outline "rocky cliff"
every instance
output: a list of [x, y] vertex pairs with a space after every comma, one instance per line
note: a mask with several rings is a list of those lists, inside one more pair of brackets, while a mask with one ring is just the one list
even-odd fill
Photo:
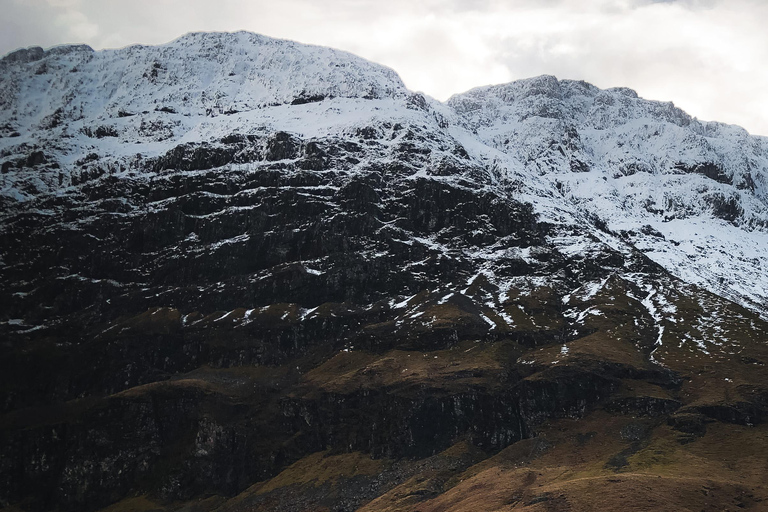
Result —
[[543, 77], [469, 91], [442, 104], [405, 88], [393, 71], [342, 52], [241, 33], [188, 35], [167, 45], [95, 52], [85, 46], [19, 50], [0, 61], [0, 201], [0, 333], [0, 437], [0, 504], [18, 510], [447, 510], [522, 508], [530, 510], [589, 510], [636, 506], [638, 510], [754, 508], [768, 497], [764, 483], [768, 402], [765, 250], [768, 141], [733, 127], [697, 121], [669, 104], [645, 101], [628, 89], [600, 90], [588, 84]]

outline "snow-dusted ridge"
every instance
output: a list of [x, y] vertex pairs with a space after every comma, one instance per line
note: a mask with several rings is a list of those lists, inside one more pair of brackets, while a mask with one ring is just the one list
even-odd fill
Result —
[[231, 33], [190, 33], [170, 43], [154, 47], [137, 45], [115, 50], [94, 51], [83, 45], [55, 47], [45, 52], [32, 49], [8, 55], [2, 60], [3, 85], [0, 91], [3, 110], [1, 123], [19, 124], [18, 128], [33, 129], [57, 113], [62, 120], [105, 118], [160, 109], [172, 110], [183, 115], [207, 114], [212, 115], [250, 110], [270, 105], [317, 100], [328, 97], [385, 98], [405, 94], [405, 87], [395, 72], [345, 52], [270, 38], [246, 32]]
[[702, 285], [714, 292], [765, 311], [768, 300], [768, 231], [768, 138], [752, 136], [740, 127], [696, 120], [670, 103], [645, 100], [628, 88], [601, 90], [587, 83], [543, 76], [496, 86], [481, 87], [450, 98], [447, 103], [460, 115], [460, 123], [487, 145], [506, 154], [515, 165], [551, 184], [565, 201], [586, 217], [647, 253], [649, 257], [688, 282]]
[[14, 207], [41, 194], [64, 193], [79, 186], [72, 178], [91, 154], [129, 172], [137, 159], [160, 156], [182, 143], [215, 143], [230, 134], [266, 134], [280, 130], [309, 139], [320, 137], [347, 138], [361, 129], [376, 127], [383, 152], [399, 142], [380, 129], [385, 123], [409, 125], [430, 134], [430, 163], [451, 157], [450, 147], [462, 146], [472, 167], [486, 169], [487, 186], [514, 191], [517, 198], [532, 202], [547, 221], [568, 224], [590, 222], [602, 229], [595, 232], [616, 247], [636, 247], [677, 276], [767, 314], [768, 297], [768, 138], [752, 136], [739, 127], [698, 121], [671, 104], [644, 100], [625, 87], [601, 90], [589, 84], [544, 76], [476, 89], [454, 96], [444, 104], [409, 92], [394, 71], [344, 52], [240, 32], [188, 34], [168, 44], [99, 51], [81, 45], [21, 50], [5, 56], [0, 63], [0, 198]]

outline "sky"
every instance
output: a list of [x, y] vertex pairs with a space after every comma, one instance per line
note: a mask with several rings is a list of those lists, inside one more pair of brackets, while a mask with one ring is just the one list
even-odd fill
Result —
[[32, 45], [47, 47], [65, 43], [85, 43], [97, 49], [117, 48], [136, 43], [161, 45], [191, 31], [226, 31], [247, 30], [270, 36], [343, 49], [395, 69], [410, 90], [421, 91], [440, 100], [473, 87], [545, 74], [563, 78], [584, 80], [602, 88], [621, 86], [634, 88], [644, 98], [673, 102], [700, 120], [714, 120], [743, 126], [753, 134], [768, 136], [768, 31], [764, 26], [768, 16], [768, 0], [421, 0], [197, 0], [0, 0], [0, 54]]

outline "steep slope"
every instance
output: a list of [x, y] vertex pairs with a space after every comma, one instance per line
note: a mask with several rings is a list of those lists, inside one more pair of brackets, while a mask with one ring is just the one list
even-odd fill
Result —
[[544, 175], [565, 199], [588, 218], [647, 253], [649, 257], [686, 281], [693, 282], [764, 313], [768, 302], [768, 273], [765, 265], [768, 255], [768, 138], [751, 136], [740, 127], [697, 121], [670, 103], [641, 100], [633, 90], [622, 88], [601, 90], [589, 84], [544, 76], [509, 84], [479, 88], [451, 98], [448, 103], [460, 116], [462, 125], [476, 134], [480, 140], [510, 157], [512, 170], [521, 167], [530, 173]]
[[[595, 114], [598, 96], [628, 97], [626, 91], [604, 91], [547, 77], [471, 92], [442, 104], [406, 90], [392, 71], [337, 51], [241, 33], [188, 35], [168, 45], [99, 52], [80, 47], [20, 51], [2, 59], [3, 154], [0, 272], [2, 314], [0, 356], [0, 504], [20, 510], [401, 510], [485, 509], [591, 510], [597, 486], [618, 484], [600, 498], [605, 509], [629, 508], [621, 496], [636, 495], [637, 510], [677, 510], [682, 485], [707, 488], [699, 509], [754, 508], [768, 497], [766, 466], [743, 451], [744, 445], [764, 446], [764, 419], [768, 409], [766, 325], [759, 263], [743, 263], [742, 285], [721, 283], [712, 268], [696, 281], [679, 279], [703, 263], [682, 240], [653, 231], [671, 226], [658, 211], [638, 212], [632, 196], [655, 192], [656, 182], [675, 175], [684, 184], [706, 179], [742, 193], [743, 212], [724, 225], [708, 213], [675, 219], [759, 244], [765, 195], [764, 142], [726, 127], [706, 137], [717, 153], [696, 152], [681, 142], [696, 123], [677, 111], [634, 98], [630, 110]], [[657, 166], [637, 169], [634, 189], [608, 172], [641, 157]], [[677, 136], [636, 147], [644, 132], [623, 118], [630, 117]], [[607, 148], [623, 136], [635, 147], [618, 161]], [[705, 156], [727, 174], [702, 177]], [[753, 144], [756, 152], [738, 160], [736, 144]], [[696, 197], [666, 186], [695, 208]], [[749, 174], [753, 186], [739, 188]]]

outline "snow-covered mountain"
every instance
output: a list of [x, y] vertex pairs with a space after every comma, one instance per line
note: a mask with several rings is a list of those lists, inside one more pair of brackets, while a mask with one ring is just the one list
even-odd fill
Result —
[[96, 52], [84, 45], [56, 47], [44, 52], [39, 49], [19, 50], [3, 58], [2, 121], [24, 131], [50, 128], [52, 124], [85, 120], [91, 122], [150, 111], [172, 110], [182, 116], [228, 114], [288, 103], [310, 102], [333, 97], [378, 99], [405, 95], [405, 88], [395, 72], [347, 53], [322, 47], [313, 47], [243, 32], [234, 34], [193, 33], [168, 44], [154, 47], [140, 46]]
[[742, 509], [768, 502], [765, 421], [768, 416], [768, 141], [732, 126], [697, 121], [670, 104], [643, 100], [628, 89], [600, 90], [590, 85], [546, 76], [472, 90], [442, 103], [406, 89], [394, 71], [342, 52], [244, 33], [187, 35], [167, 45], [98, 51], [82, 46], [19, 50], [0, 60], [0, 507], [22, 510], [302, 511], [307, 510], [593, 510], [598, 493], [604, 510], [625, 510], [628, 496], [644, 510]]
[[[60, 193], [106, 171], [139, 173], [139, 160], [161, 156], [179, 144], [214, 143], [228, 135], [284, 131], [304, 138], [347, 137], [372, 126], [385, 148], [400, 140], [381, 131], [381, 123], [398, 121], [428, 133], [429, 156], [411, 170], [430, 174], [456, 157], [455, 147], [463, 147], [473, 166], [487, 174], [486, 185], [506, 187], [509, 193], [532, 202], [546, 221], [572, 223], [589, 222], [606, 232], [617, 244], [631, 244], [677, 276], [766, 314], [768, 289], [768, 138], [751, 136], [739, 127], [695, 120], [672, 104], [643, 100], [627, 88], [601, 90], [589, 84], [543, 76], [502, 85], [482, 87], [453, 97], [444, 104], [408, 91], [394, 71], [343, 52], [245, 33], [225, 34], [196, 33], [157, 47], [139, 46], [96, 52], [85, 46], [23, 49], [6, 56], [0, 64], [0, 112], [2, 172], [0, 192], [8, 205], [48, 193]], [[364, 168], [366, 160], [350, 166]]]
[[512, 175], [525, 184], [532, 176], [542, 176], [558, 191], [557, 204], [567, 203], [595, 223], [637, 247], [659, 264], [686, 280], [765, 312], [768, 301], [768, 185], [768, 138], [752, 136], [737, 126], [697, 121], [670, 103], [642, 100], [634, 91], [624, 88], [601, 90], [589, 84], [544, 76], [498, 86], [483, 87], [452, 97], [447, 103], [460, 117], [460, 125], [475, 134], [480, 141], [510, 157], [503, 164], [515, 170]]

